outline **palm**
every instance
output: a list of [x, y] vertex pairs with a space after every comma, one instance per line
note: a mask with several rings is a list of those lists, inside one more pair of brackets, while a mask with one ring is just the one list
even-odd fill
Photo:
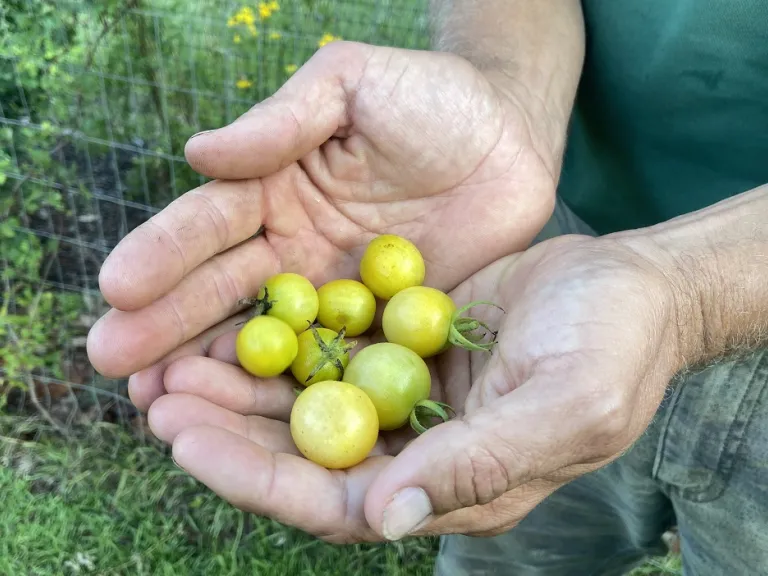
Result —
[[[523, 111], [498, 93], [476, 70], [458, 57], [345, 44], [321, 53], [294, 77], [276, 96], [224, 129], [190, 140], [186, 152], [192, 167], [216, 180], [188, 194], [125, 239], [105, 263], [100, 280], [105, 296], [114, 307], [92, 330], [88, 350], [95, 367], [107, 375], [124, 376], [147, 367], [223, 320], [225, 331], [240, 299], [254, 294], [266, 277], [279, 271], [298, 271], [318, 284], [336, 277], [354, 277], [364, 245], [376, 234], [393, 233], [408, 237], [418, 244], [427, 262], [427, 284], [448, 290], [494, 259], [528, 245], [548, 216], [554, 184], [546, 163], [534, 149]], [[139, 406], [145, 409], [160, 392], [132, 393]], [[266, 233], [253, 238], [262, 225]]]
[[[355, 274], [356, 257], [373, 234], [394, 233], [411, 238], [422, 248], [429, 265], [430, 283], [448, 289], [494, 259], [526, 244], [542, 225], [552, 181], [531, 143], [521, 111], [500, 96], [474, 68], [454, 56], [388, 50], [373, 52], [356, 83], [356, 93], [338, 135], [300, 159], [294, 173], [285, 176], [300, 185], [286, 188], [289, 197], [277, 198], [270, 205], [279, 208], [278, 222], [303, 222], [314, 235], [296, 239], [314, 247], [319, 238], [345, 256], [349, 266], [340, 273]], [[292, 247], [277, 229], [271, 243], [281, 252]]]

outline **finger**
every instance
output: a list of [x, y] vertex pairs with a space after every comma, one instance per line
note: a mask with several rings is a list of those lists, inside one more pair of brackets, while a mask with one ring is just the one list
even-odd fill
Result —
[[246, 240], [257, 232], [263, 221], [262, 183], [256, 179], [236, 182], [217, 181], [208, 183], [181, 196], [160, 212], [128, 234], [106, 258], [99, 275], [100, 290], [109, 304], [120, 310], [136, 310], [149, 304], [178, 284], [188, 273], [213, 256]]
[[141, 309], [134, 311], [123, 311], [112, 309], [99, 319], [89, 332], [87, 344], [89, 359], [96, 370], [108, 377], [123, 377], [150, 366], [181, 345], [237, 311], [239, 301], [245, 297], [253, 296], [267, 277], [277, 272], [278, 263], [273, 256], [265, 238], [258, 237], [213, 258], [197, 268], [182, 280], [171, 292]]
[[[233, 335], [232, 351], [234, 355], [234, 339], [237, 331], [232, 329], [247, 316], [244, 313], [232, 317], [200, 334], [195, 338], [185, 343], [155, 364], [131, 375], [128, 382], [128, 392], [131, 400], [138, 410], [146, 412], [154, 401], [166, 392], [163, 381], [166, 369], [176, 360], [185, 357], [210, 355], [216, 359], [214, 347], [219, 340], [219, 334]], [[236, 356], [233, 363], [237, 364]]]
[[196, 396], [185, 394], [167, 394], [156, 401], [149, 410], [148, 421], [151, 431], [160, 439], [170, 444], [186, 428], [198, 426], [212, 426], [231, 432], [249, 440], [272, 452], [300, 455], [300, 453], [293, 442], [288, 423], [257, 416], [246, 416], [232, 412]]
[[164, 389], [170, 393], [181, 393], [194, 395], [231, 412], [244, 415], [257, 415], [276, 420], [288, 421], [295, 398], [294, 387], [296, 383], [287, 377], [275, 378], [263, 380], [253, 377], [237, 366], [205, 357], [194, 356], [184, 358], [171, 364], [164, 373]]
[[[606, 441], [613, 432], [604, 423], [622, 403], [615, 393], [587, 397], [576, 391], [577, 386], [562, 386], [563, 379], [573, 382], [569, 373], [564, 371], [554, 378], [537, 375], [488, 406], [476, 410], [462, 419], [448, 422], [429, 430], [407, 446], [374, 482], [367, 497], [365, 513], [372, 526], [389, 539], [401, 538], [435, 517], [464, 508], [486, 504], [524, 483], [547, 475], [592, 456], [595, 445], [606, 451], [616, 449]], [[495, 370], [487, 378], [505, 377], [503, 371]], [[474, 385], [493, 385], [482, 381]]]
[[219, 495], [240, 509], [263, 516], [268, 516], [280, 522], [338, 543], [362, 540], [381, 540], [367, 525], [363, 512], [363, 502], [367, 488], [390, 458], [386, 457], [371, 458], [347, 471], [329, 471], [303, 458], [288, 454], [275, 454], [237, 434], [218, 428], [205, 426], [188, 428], [177, 435], [173, 443], [173, 456], [178, 465]]
[[303, 157], [349, 124], [348, 96], [362, 74], [371, 48], [361, 44], [341, 42], [329, 46], [319, 51], [270, 98], [260, 103], [228, 126], [196, 135], [187, 142], [185, 156], [191, 167], [199, 173], [212, 178], [235, 179], [261, 177], [272, 174]]
[[208, 352], [209, 357], [220, 361], [235, 365], [240, 365], [236, 355], [236, 341], [238, 331], [231, 331], [221, 335], [212, 342]]

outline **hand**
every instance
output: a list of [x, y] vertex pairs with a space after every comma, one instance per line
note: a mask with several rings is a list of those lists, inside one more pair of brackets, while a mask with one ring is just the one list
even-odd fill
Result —
[[[112, 308], [89, 333], [88, 352], [93, 366], [105, 376], [122, 377], [141, 371], [130, 380], [131, 398], [141, 410], [162, 394], [162, 371], [174, 357], [204, 353], [214, 337], [233, 328], [234, 321], [222, 322], [238, 310], [239, 299], [254, 295], [265, 278], [280, 271], [299, 271], [318, 285], [335, 277], [354, 277], [363, 248], [376, 234], [395, 233], [415, 241], [424, 253], [430, 285], [449, 289], [500, 256], [526, 247], [545, 223], [553, 207], [557, 152], [537, 148], [536, 122], [512, 91], [501, 92], [463, 59], [449, 54], [409, 51], [338, 42], [322, 49], [278, 91], [229, 126], [191, 138], [185, 152], [193, 169], [216, 180], [186, 194], [124, 238], [106, 260], [100, 274], [100, 289]], [[266, 234], [253, 237], [263, 225]]]
[[478, 299], [499, 302], [506, 314], [489, 307], [483, 319], [492, 327], [501, 326], [493, 355], [453, 349], [433, 362], [433, 397], [460, 409], [460, 418], [435, 427], [414, 440], [401, 433], [382, 436], [374, 456], [344, 472], [330, 472], [300, 457], [291, 439], [287, 422], [293, 400], [290, 383], [279, 380], [263, 382], [248, 376], [234, 365], [233, 334], [222, 336], [213, 348], [216, 358], [189, 357], [171, 364], [164, 377], [170, 393], [151, 406], [149, 424], [159, 437], [172, 444], [175, 462], [237, 507], [281, 521], [335, 542], [399, 538], [417, 528], [417, 534], [456, 533], [490, 535], [510, 529], [557, 487], [616, 458], [643, 432], [661, 401], [666, 386], [680, 366], [676, 309], [669, 280], [650, 256], [651, 244], [606, 237], [598, 239], [573, 236], [546, 241], [521, 254], [499, 260], [460, 285], [452, 295], [458, 305]]

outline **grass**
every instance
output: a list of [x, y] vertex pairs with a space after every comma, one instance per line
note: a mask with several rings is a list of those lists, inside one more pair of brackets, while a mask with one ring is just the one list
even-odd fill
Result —
[[[177, 468], [158, 447], [140, 443], [113, 425], [98, 425], [87, 437], [71, 443], [51, 435], [35, 442], [18, 440], [18, 428], [11, 437], [4, 429], [0, 444], [0, 491], [5, 498], [0, 515], [0, 565], [0, 574], [14, 575], [29, 574], [169, 575], [174, 574], [217, 576], [241, 574], [278, 575], [362, 574], [423, 575], [431, 574], [436, 543], [432, 539], [415, 540], [399, 544], [332, 546], [270, 520], [239, 512]], [[2, 417], [3, 428], [9, 428], [10, 417]]]
[[[416, 539], [394, 544], [332, 546], [275, 522], [238, 511], [174, 466], [161, 447], [139, 441], [116, 425], [98, 424], [77, 442], [46, 434], [34, 442], [19, 439], [45, 428], [40, 422], [2, 415], [0, 425], [0, 491], [4, 496], [0, 517], [0, 561], [0, 574], [46, 576], [76, 574], [123, 575], [167, 575], [175, 574], [216, 576], [255, 574], [260, 576], [356, 574], [431, 576], [437, 547], [435, 539]], [[631, 576], [680, 576], [678, 558], [655, 559], [634, 572]]]
[[676, 555], [670, 555], [663, 558], [656, 558], [648, 560], [643, 566], [634, 570], [629, 576], [682, 576], [682, 567], [681, 558]]

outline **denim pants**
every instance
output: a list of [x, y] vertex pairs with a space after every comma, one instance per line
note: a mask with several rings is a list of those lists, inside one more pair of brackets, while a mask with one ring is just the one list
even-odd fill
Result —
[[[492, 538], [443, 536], [435, 572], [440, 576], [609, 576], [625, 574], [649, 556], [667, 552], [660, 536], [673, 525], [678, 525], [685, 576], [768, 576], [768, 380], [768, 349], [736, 361], [722, 363], [689, 375], [671, 388], [649, 428], [623, 456], [605, 467], [570, 482], [542, 502], [511, 531]], [[536, 241], [567, 233], [595, 234], [559, 200], [554, 215]]]

